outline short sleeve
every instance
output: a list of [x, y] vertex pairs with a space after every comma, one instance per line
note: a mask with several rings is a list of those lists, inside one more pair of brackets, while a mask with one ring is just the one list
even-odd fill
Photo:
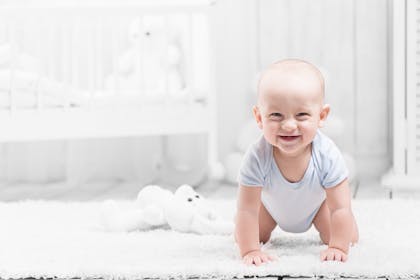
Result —
[[246, 186], [250, 186], [263, 187], [265, 184], [265, 179], [266, 175], [265, 169], [267, 158], [266, 153], [262, 147], [256, 143], [249, 147], [243, 158], [241, 166], [239, 172], [238, 177], [238, 181], [240, 185]]
[[348, 177], [349, 173], [344, 159], [341, 153], [335, 144], [331, 141], [327, 146], [324, 152], [325, 152], [323, 159], [323, 164], [321, 180], [321, 185], [326, 188], [334, 187], [336, 186]]

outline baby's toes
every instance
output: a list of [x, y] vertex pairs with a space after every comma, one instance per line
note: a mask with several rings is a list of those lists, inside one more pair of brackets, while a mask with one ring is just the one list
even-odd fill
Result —
[[261, 259], [263, 263], [265, 263], [269, 262], [269, 260], [268, 256], [264, 255], [260, 257], [262, 258]]

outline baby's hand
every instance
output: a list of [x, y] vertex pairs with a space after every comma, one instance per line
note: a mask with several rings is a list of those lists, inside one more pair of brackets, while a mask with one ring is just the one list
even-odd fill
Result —
[[254, 264], [257, 266], [261, 265], [261, 264], [270, 262], [271, 261], [277, 260], [277, 258], [259, 250], [253, 250], [255, 251], [248, 252], [243, 258], [243, 260], [246, 265], [250, 265]]
[[346, 253], [345, 253], [339, 249], [335, 248], [329, 248], [321, 252], [320, 257], [321, 261], [340, 261], [344, 262], [346, 261], [348, 257]]

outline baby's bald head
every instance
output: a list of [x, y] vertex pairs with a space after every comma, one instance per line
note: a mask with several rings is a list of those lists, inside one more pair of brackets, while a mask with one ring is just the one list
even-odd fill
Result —
[[258, 96], [258, 104], [264, 103], [264, 100], [267, 95], [278, 94], [299, 94], [311, 99], [319, 101], [322, 105], [324, 97], [324, 79], [322, 73], [313, 65], [303, 60], [295, 59], [285, 59], [277, 62], [269, 66], [262, 74], [257, 88]]

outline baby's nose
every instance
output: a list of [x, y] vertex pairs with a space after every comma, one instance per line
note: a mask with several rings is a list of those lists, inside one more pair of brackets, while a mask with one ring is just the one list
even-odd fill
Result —
[[295, 121], [290, 119], [289, 120], [285, 120], [282, 127], [284, 131], [285, 130], [288, 131], [292, 131], [296, 129], [297, 127], [297, 125]]

